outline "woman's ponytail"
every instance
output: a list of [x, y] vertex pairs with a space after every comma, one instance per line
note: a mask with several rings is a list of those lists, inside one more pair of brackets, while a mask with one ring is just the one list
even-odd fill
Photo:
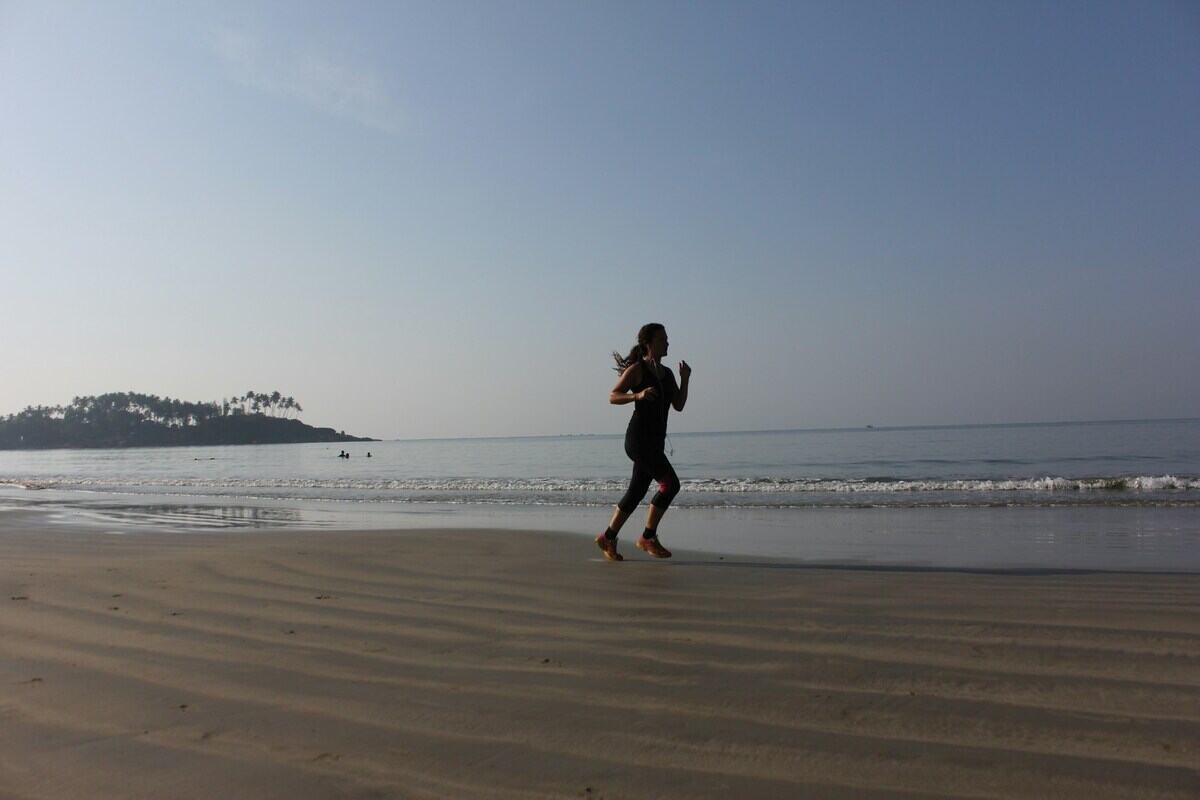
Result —
[[627, 356], [622, 357], [618, 351], [613, 351], [612, 355], [617, 365], [613, 368], [618, 372], [623, 372], [627, 367], [636, 362], [648, 353], [650, 342], [659, 330], [666, 330], [662, 323], [648, 323], [640, 328], [637, 335], [637, 343], [632, 347]]

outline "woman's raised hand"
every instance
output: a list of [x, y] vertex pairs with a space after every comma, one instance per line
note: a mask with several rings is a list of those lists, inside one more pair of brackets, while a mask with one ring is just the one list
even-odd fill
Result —
[[685, 380], [689, 379], [692, 370], [686, 361], [680, 360], [679, 365], [679, 369], [681, 380]]

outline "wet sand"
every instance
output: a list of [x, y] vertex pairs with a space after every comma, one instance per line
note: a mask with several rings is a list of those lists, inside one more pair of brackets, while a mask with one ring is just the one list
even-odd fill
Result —
[[686, 553], [655, 563], [624, 542], [625, 563], [603, 563], [589, 541], [578, 536], [504, 531], [141, 533], [119, 536], [41, 529], [11, 516], [0, 536], [0, 798], [192, 798], [931, 797], [1200, 797], [1200, 575], [839, 569]]

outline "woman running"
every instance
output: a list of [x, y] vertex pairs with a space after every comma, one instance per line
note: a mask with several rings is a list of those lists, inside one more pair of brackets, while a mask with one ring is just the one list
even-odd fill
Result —
[[613, 352], [620, 378], [610, 394], [609, 402], [618, 405], [635, 402], [635, 409], [627, 429], [624, 446], [627, 455], [633, 462], [632, 477], [626, 493], [618, 503], [606, 531], [595, 540], [607, 559], [614, 561], [624, 560], [617, 550], [617, 535], [626, 520], [644, 497], [653, 478], [660, 487], [651, 500], [645, 529], [637, 544], [638, 548], [657, 558], [668, 558], [672, 555], [657, 539], [657, 526], [680, 488], [678, 477], [664, 453], [668, 411], [671, 406], [681, 412], [686, 404], [691, 370], [685, 361], [679, 361], [681, 384], [677, 384], [671, 370], [660, 363], [668, 350], [669, 343], [664, 325], [650, 322], [638, 330], [637, 343], [624, 358], [618, 352]]

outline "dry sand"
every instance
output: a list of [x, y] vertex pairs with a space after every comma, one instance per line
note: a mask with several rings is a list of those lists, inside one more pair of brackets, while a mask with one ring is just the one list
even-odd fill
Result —
[[583, 537], [498, 531], [86, 535], [18, 528], [0, 535], [0, 797], [24, 798], [671, 797], [1084, 797], [1199, 797], [1200, 784], [1200, 577], [1134, 574], [991, 574], [819, 568], [678, 553], [673, 561], [653, 562], [624, 543], [628, 561], [611, 565]]

